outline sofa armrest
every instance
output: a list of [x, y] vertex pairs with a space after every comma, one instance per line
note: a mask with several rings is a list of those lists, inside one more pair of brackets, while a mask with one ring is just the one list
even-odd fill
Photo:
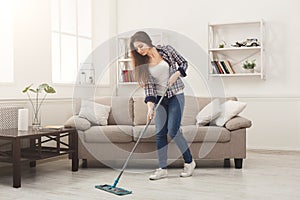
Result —
[[252, 123], [251, 121], [245, 118], [240, 116], [237, 116], [233, 118], [226, 122], [225, 127], [229, 130], [231, 131], [243, 128], [247, 128], [251, 127]]
[[91, 126], [91, 124], [87, 119], [79, 117], [80, 116], [76, 115], [71, 117], [64, 123], [65, 128], [66, 127], [73, 127], [79, 130], [84, 131], [90, 128]]

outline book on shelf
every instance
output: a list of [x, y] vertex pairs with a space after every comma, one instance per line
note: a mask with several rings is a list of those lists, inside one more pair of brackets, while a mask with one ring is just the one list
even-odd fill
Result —
[[219, 61], [215, 61], [215, 59], [213, 62], [214, 64], [217, 68], [219, 72], [219, 74], [224, 74], [223, 70], [218, 62]]
[[212, 74], [219, 74], [219, 73], [215, 67], [213, 65], [212, 69], [211, 73], [212, 71]]
[[219, 61], [219, 62], [226, 74], [230, 74], [230, 73], [225, 64], [224, 61], [220, 60], [222, 61]]
[[215, 62], [217, 65], [219, 69], [221, 75], [222, 74], [226, 74], [226, 73], [219, 61], [215, 61]]
[[219, 61], [214, 61], [214, 62], [217, 66], [219, 70], [220, 74], [226, 74], [226, 73]]
[[129, 70], [125, 69], [126, 70], [122, 70], [122, 78], [123, 82], [135, 82], [134, 78], [134, 74], [133, 70]]
[[234, 74], [235, 72], [233, 69], [229, 60], [224, 60], [224, 62], [227, 68], [230, 72], [230, 74]]
[[212, 70], [216, 73], [214, 74], [221, 74], [220, 70], [216, 62], [217, 61], [211, 61], [211, 63], [213, 67], [214, 70]]
[[235, 73], [229, 61], [227, 60], [218, 60], [220, 61], [215, 60], [213, 61], [211, 61], [211, 63], [213, 67], [213, 72], [216, 74], [233, 74]]
[[123, 82], [127, 82], [128, 81], [127, 78], [127, 70], [122, 70], [122, 78]]

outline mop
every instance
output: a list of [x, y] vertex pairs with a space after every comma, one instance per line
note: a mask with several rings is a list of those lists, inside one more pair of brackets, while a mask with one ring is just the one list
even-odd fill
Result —
[[[140, 141], [140, 140], [146, 131], [152, 120], [152, 118], [149, 120], [144, 128], [141, 133], [137, 141], [129, 155], [126, 161], [123, 166], [121, 171], [118, 176], [115, 180], [113, 184], [114, 185], [103, 184], [105, 185], [96, 185], [95, 188], [102, 190], [118, 195], [125, 195], [130, 194], [133, 192], [122, 188], [116, 187], [131, 157], [136, 148]], [[164, 97], [163, 95], [155, 107], [153, 105], [153, 113], [155, 112], [161, 103]], [[167, 87], [164, 92], [165, 95], [167, 93], [168, 87]], [[168, 83], [167, 85], [169, 85]]]

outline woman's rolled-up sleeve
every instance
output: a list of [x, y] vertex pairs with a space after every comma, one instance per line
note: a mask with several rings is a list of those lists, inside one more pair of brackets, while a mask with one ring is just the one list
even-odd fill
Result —
[[172, 46], [168, 45], [166, 46], [171, 55], [178, 65], [178, 67], [177, 71], [179, 71], [181, 75], [179, 76], [184, 77], [186, 77], [187, 76], [186, 71], [188, 67], [188, 62], [175, 50]]

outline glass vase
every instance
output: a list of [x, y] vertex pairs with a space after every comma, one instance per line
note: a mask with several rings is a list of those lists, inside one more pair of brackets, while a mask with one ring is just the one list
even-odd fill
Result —
[[38, 130], [42, 127], [41, 124], [41, 113], [36, 111], [33, 112], [32, 128], [34, 130]]

